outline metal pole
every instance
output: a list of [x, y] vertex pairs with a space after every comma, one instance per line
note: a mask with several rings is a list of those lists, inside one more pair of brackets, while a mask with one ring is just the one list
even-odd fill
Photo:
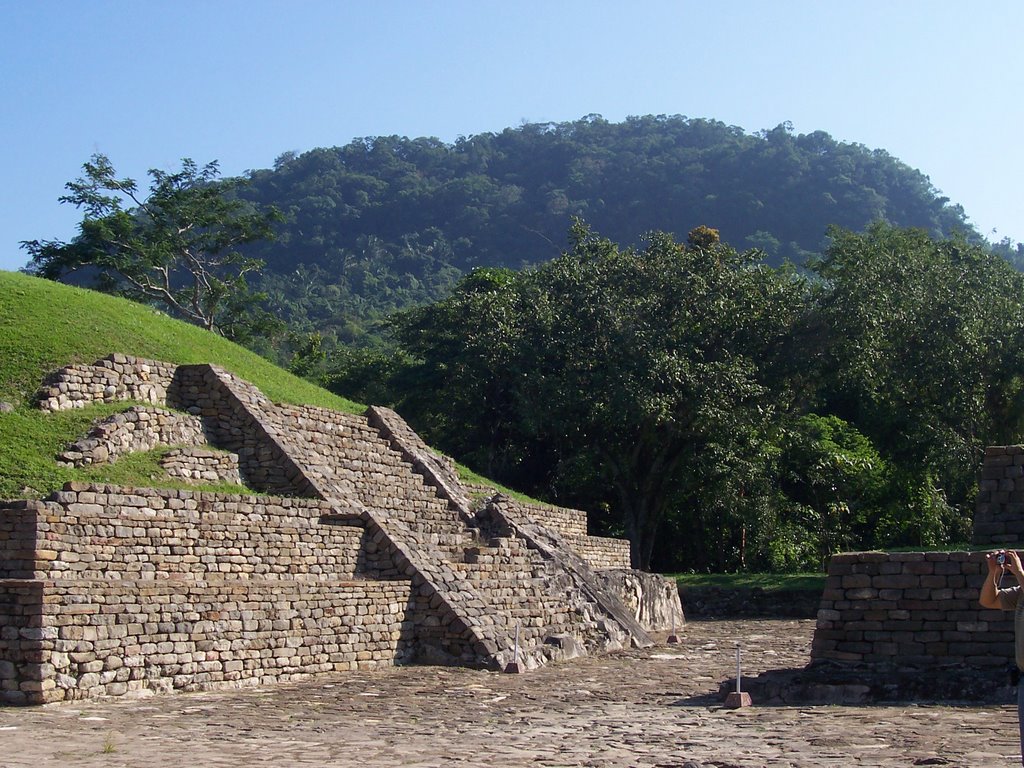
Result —
[[741, 693], [741, 648], [738, 641], [736, 644], [736, 693]]
[[516, 630], [514, 650], [514, 661], [518, 666], [519, 660], [519, 651], [520, 629], [521, 624], [517, 622]]

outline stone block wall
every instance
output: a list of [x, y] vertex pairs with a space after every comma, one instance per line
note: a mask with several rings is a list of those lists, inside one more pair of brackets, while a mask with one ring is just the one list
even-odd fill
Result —
[[135, 406], [98, 422], [85, 437], [68, 446], [58, 457], [58, 464], [78, 467], [113, 462], [119, 457], [134, 452], [148, 451], [162, 445], [198, 446], [207, 444], [201, 420], [195, 416], [159, 408]]
[[59, 370], [47, 377], [35, 398], [41, 409], [53, 411], [84, 407], [92, 403], [132, 400], [154, 404], [167, 404], [167, 396], [177, 369], [175, 365], [117, 354], [113, 354], [91, 365], [71, 365]]
[[315, 582], [257, 579], [243, 582], [186, 582], [135, 580], [93, 582], [72, 580], [48, 582], [25, 580], [0, 584], [0, 701], [12, 704], [30, 704], [147, 691], [193, 690], [263, 684], [305, 678], [312, 674], [389, 666], [409, 660], [414, 630], [408, 612], [411, 587], [407, 582], [345, 581]]
[[591, 536], [566, 535], [565, 539], [573, 549], [577, 552], [594, 568], [600, 570], [621, 570], [630, 568], [630, 545], [628, 540]]
[[0, 578], [67, 579], [198, 579], [271, 577], [291, 580], [346, 579], [367, 571], [363, 555], [364, 528], [358, 519], [335, 525], [323, 525], [320, 517], [332, 511], [331, 505], [319, 500], [240, 496], [167, 490], [131, 489], [103, 485], [71, 484], [45, 501], [17, 502], [0, 506]]
[[237, 454], [229, 453], [199, 448], [179, 448], [171, 451], [161, 458], [160, 465], [170, 476], [194, 483], [201, 482], [242, 484], [242, 481]]
[[325, 671], [344, 671], [407, 662], [413, 658], [415, 630], [412, 587], [379, 548], [367, 545], [361, 519], [335, 514], [331, 504], [319, 500], [270, 498], [71, 484], [48, 500], [7, 502], [0, 511], [0, 702], [28, 704], [148, 690], [193, 689], [286, 680]]
[[984, 609], [978, 604], [978, 596], [986, 571], [983, 552], [885, 553], [865, 552], [834, 555], [830, 562], [826, 587], [822, 596], [812, 650], [812, 661], [826, 660], [856, 664], [931, 667], [970, 667], [980, 669], [1002, 669], [1013, 657], [1012, 614]]
[[[270, 498], [71, 484], [44, 502], [13, 502], [0, 507], [0, 606], [7, 616], [0, 652], [0, 680], [5, 701], [31, 703], [151, 688], [192, 688], [281, 679], [349, 665], [430, 661], [500, 668], [512, 660], [517, 628], [521, 663], [529, 669], [552, 659], [649, 642], [645, 630], [682, 617], [677, 595], [659, 577], [601, 581], [594, 569], [628, 564], [628, 546], [586, 536], [585, 516], [576, 510], [523, 509], [505, 500], [474, 509], [449, 460], [433, 453], [395, 412], [372, 407], [363, 418], [319, 408], [275, 405], [251, 385], [214, 366], [172, 366], [115, 355], [93, 366], [71, 366], [49, 379], [40, 397], [41, 408], [73, 408], [92, 401], [142, 400], [183, 410], [189, 417], [141, 408], [94, 439], [113, 455], [117, 435], [138, 432], [124, 446], [185, 439], [175, 429], [190, 423], [215, 447], [236, 456], [240, 477]], [[226, 645], [211, 635], [217, 604], [229, 605], [227, 630], [241, 632]], [[210, 462], [211, 455], [193, 447], [176, 453], [184, 474]]]
[[679, 593], [687, 618], [702, 617], [719, 619], [730, 617], [751, 617], [812, 619], [817, 616], [821, 600], [821, 591], [813, 589], [792, 589], [766, 590], [760, 587], [740, 589], [710, 586], [680, 586]]
[[547, 526], [566, 536], [586, 537], [587, 533], [587, 520], [586, 513], [580, 510], [549, 505], [539, 505], [517, 500], [518, 506], [527, 514], [537, 520], [543, 520]]
[[982, 466], [973, 529], [972, 543], [979, 547], [1021, 546], [1024, 541], [1024, 445], [993, 446], [986, 449]]

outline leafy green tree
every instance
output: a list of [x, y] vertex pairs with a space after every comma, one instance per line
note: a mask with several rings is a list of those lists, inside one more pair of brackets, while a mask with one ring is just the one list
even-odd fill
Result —
[[71, 242], [31, 240], [21, 244], [30, 253], [35, 274], [54, 280], [84, 270], [97, 287], [146, 303], [158, 303], [176, 316], [238, 340], [253, 332], [255, 323], [265, 326], [272, 318], [256, 309], [261, 296], [250, 289], [245, 276], [259, 272], [264, 263], [242, 253], [239, 246], [273, 237], [272, 224], [280, 217], [274, 208], [260, 213], [235, 195], [242, 179], [218, 181], [219, 169], [215, 161], [200, 167], [190, 159], [183, 159], [180, 172], [149, 171], [151, 182], [148, 195], [141, 194], [134, 179], [118, 177], [109, 159], [99, 153], [82, 166], [86, 175], [65, 185], [69, 193], [58, 198], [84, 211], [78, 234]]
[[[505, 269], [479, 269], [461, 279], [450, 298], [397, 315], [392, 321], [402, 353], [412, 361], [395, 373], [394, 381], [402, 413], [436, 444], [484, 474], [535, 492], [545, 486], [543, 465], [548, 464], [545, 449], [530, 436], [534, 417], [520, 390], [531, 373], [526, 334], [532, 292], [527, 274]], [[332, 386], [333, 391], [347, 392], [352, 385], [350, 374], [343, 383]]]
[[868, 530], [878, 517], [888, 487], [890, 468], [869, 440], [855, 428], [838, 417], [809, 414], [794, 420], [783, 432], [779, 459], [781, 488], [796, 506], [796, 512], [816, 549], [817, 565], [821, 567], [834, 552], [857, 547], [871, 534]]
[[653, 233], [642, 250], [622, 249], [579, 224], [571, 231], [571, 249], [535, 271], [478, 271], [462, 282], [450, 299], [413, 311], [399, 321], [397, 334], [406, 352], [421, 362], [405, 381], [403, 412], [460, 458], [470, 446], [503, 468], [528, 462], [533, 488], [564, 499], [586, 497], [590, 506], [615, 510], [631, 543], [634, 566], [648, 569], [661, 521], [670, 510], [692, 501], [704, 482], [702, 461], [712, 445], [725, 457], [743, 456], [756, 449], [749, 438], [770, 421], [776, 396], [760, 375], [759, 360], [771, 359], [802, 306], [804, 288], [794, 275], [758, 266], [755, 254], [740, 254], [709, 236], [683, 247], [667, 234]]
[[1024, 425], [1024, 277], [1009, 266], [1005, 260], [957, 237], [937, 241], [923, 231], [876, 224], [863, 234], [831, 229], [832, 243], [824, 257], [812, 267], [823, 280], [816, 323], [819, 347], [807, 353], [821, 362], [822, 409], [856, 425], [888, 459], [919, 478], [914, 486], [926, 480], [934, 486], [919, 493], [940, 493], [966, 517], [971, 513], [975, 474], [985, 445], [1019, 441]]

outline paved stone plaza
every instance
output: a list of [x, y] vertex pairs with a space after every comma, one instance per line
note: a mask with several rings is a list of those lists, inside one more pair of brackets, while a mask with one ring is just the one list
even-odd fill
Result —
[[721, 682], [734, 674], [736, 637], [744, 640], [744, 675], [806, 664], [814, 626], [814, 620], [691, 620], [681, 634], [682, 643], [556, 664], [524, 675], [505, 675], [464, 669], [416, 666], [322, 677], [306, 682], [230, 691], [63, 703], [34, 708], [0, 708], [0, 767], [85, 766], [204, 766], [313, 765], [370, 768], [401, 766], [536, 766], [753, 768], [763, 766], [900, 766], [935, 765], [986, 768], [1019, 765], [1015, 710], [1007, 706], [939, 706], [927, 703], [884, 707], [754, 707], [738, 710], [724, 709], [716, 693]]

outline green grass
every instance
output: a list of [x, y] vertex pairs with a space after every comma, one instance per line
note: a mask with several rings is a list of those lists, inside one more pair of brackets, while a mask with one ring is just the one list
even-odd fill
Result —
[[472, 485], [483, 485], [492, 488], [496, 491], [503, 493], [519, 501], [531, 504], [546, 504], [546, 502], [540, 501], [524, 494], [508, 488], [488, 479], [463, 465], [456, 463], [456, 468], [458, 472], [459, 478], [462, 482]]
[[762, 589], [766, 591], [791, 590], [800, 590], [821, 591], [825, 586], [826, 575], [821, 573], [772, 574], [758, 573], [737, 573], [735, 574], [671, 574], [681, 587], [717, 587], [729, 589]]
[[257, 386], [262, 392], [276, 402], [317, 405], [361, 414], [365, 407], [335, 395], [280, 368], [252, 352], [210, 332], [173, 319], [160, 312], [134, 302], [13, 272], [0, 271], [0, 400], [26, 407], [45, 374], [72, 363], [90, 364], [114, 352], [178, 364], [215, 363]]
[[180, 486], [158, 468], [158, 453], [126, 457], [110, 465], [80, 470], [59, 467], [54, 457], [69, 443], [84, 435], [93, 421], [123, 410], [128, 404], [98, 404], [88, 408], [58, 413], [45, 413], [33, 407], [32, 398], [46, 374], [72, 363], [88, 364], [115, 352], [177, 364], [215, 363], [257, 386], [273, 401], [325, 407], [360, 414], [365, 408], [293, 375], [230, 341], [137, 303], [12, 272], [0, 271], [0, 400], [15, 406], [14, 412], [0, 413], [0, 498], [40, 498], [71, 480], [88, 480], [128, 485]]

